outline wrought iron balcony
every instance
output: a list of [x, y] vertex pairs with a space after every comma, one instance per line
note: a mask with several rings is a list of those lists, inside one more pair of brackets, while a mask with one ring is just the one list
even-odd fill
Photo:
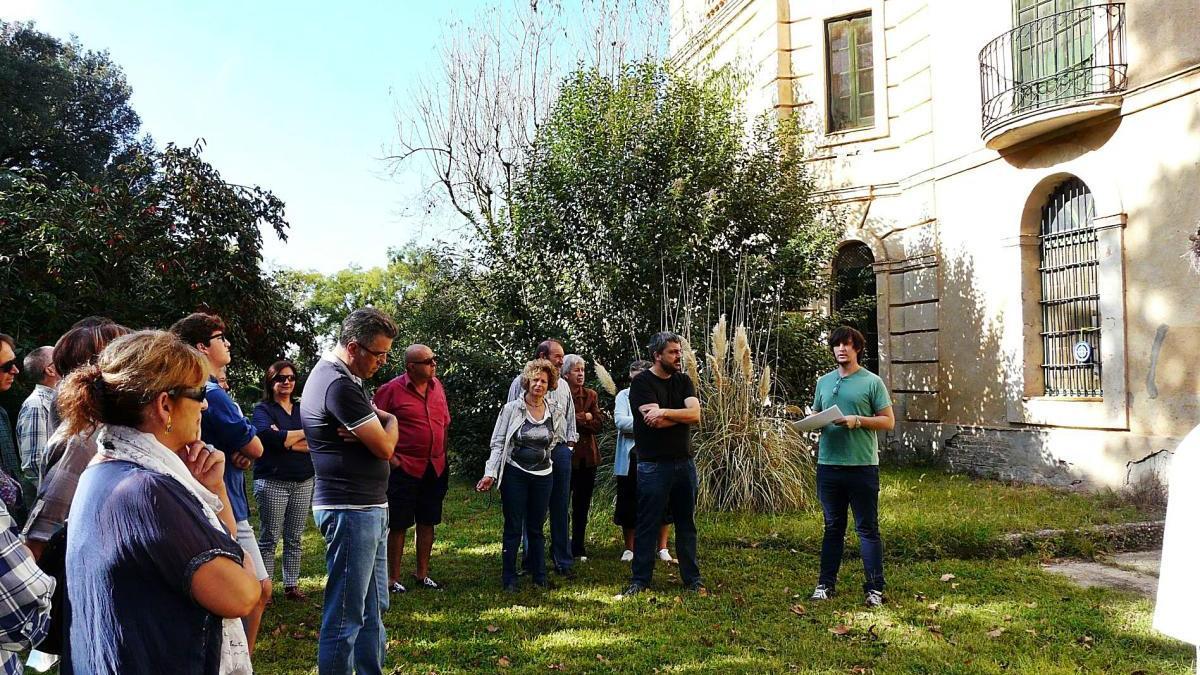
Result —
[[981, 50], [979, 58], [981, 78], [982, 112], [982, 137], [989, 148], [999, 149], [1044, 132], [1119, 108], [1121, 97], [1127, 86], [1127, 62], [1125, 44], [1125, 3], [1106, 3], [1086, 6], [1052, 14], [1021, 25], [993, 40]]

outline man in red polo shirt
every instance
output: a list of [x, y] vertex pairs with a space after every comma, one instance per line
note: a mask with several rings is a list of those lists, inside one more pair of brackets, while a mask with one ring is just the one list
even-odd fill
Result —
[[389, 515], [388, 554], [389, 591], [399, 594], [407, 590], [401, 582], [401, 563], [407, 530], [415, 524], [417, 563], [414, 582], [422, 588], [439, 589], [440, 585], [429, 577], [429, 566], [435, 526], [441, 522], [443, 501], [448, 487], [448, 474], [445, 450], [446, 431], [451, 421], [444, 389], [436, 375], [437, 360], [432, 350], [425, 345], [413, 344], [405, 351], [405, 373], [381, 386], [375, 394], [374, 405], [397, 417], [399, 436], [391, 462], [392, 467], [388, 488]]

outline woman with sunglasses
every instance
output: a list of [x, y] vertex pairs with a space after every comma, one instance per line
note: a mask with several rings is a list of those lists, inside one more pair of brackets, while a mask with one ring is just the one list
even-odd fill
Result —
[[298, 587], [301, 559], [301, 538], [311, 511], [314, 488], [314, 469], [301, 425], [298, 403], [293, 399], [297, 378], [295, 364], [286, 360], [278, 360], [268, 368], [263, 382], [264, 400], [255, 405], [252, 415], [252, 422], [264, 447], [263, 456], [257, 460], [254, 471], [254, 493], [258, 504], [261, 524], [258, 542], [268, 575], [273, 576], [278, 541], [283, 540], [283, 578], [286, 598], [300, 601], [306, 596]]
[[252, 566], [230, 533], [237, 531], [223, 477], [225, 456], [198, 440], [208, 372], [208, 359], [167, 331], [140, 331], [113, 340], [96, 362], [77, 369], [64, 381], [57, 401], [67, 435], [97, 426], [98, 455], [80, 478], [67, 527], [68, 644], [63, 654], [68, 673], [171, 673], [206, 674], [252, 672], [241, 618], [256, 608], [262, 590]]

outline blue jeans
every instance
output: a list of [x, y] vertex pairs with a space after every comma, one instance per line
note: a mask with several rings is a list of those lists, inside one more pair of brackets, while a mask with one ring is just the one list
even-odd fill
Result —
[[524, 532], [526, 536], [526, 557], [525, 566], [530, 572], [536, 584], [545, 584], [546, 578], [544, 535], [544, 525], [551, 494], [553, 474], [536, 476], [512, 466], [506, 466], [500, 486], [504, 519], [502, 546], [502, 585], [515, 584], [517, 577], [516, 570], [517, 552]]
[[[563, 442], [552, 450], [552, 487], [549, 499], [549, 511], [551, 550], [551, 557], [557, 571], [569, 570], [573, 567], [574, 560], [571, 549], [569, 511], [571, 491], [572, 463], [572, 449]], [[528, 538], [523, 536], [524, 554], [521, 567], [532, 572], [529, 557], [530, 548]]]
[[674, 519], [676, 545], [681, 577], [685, 587], [701, 583], [697, 554], [697, 532], [694, 519], [698, 482], [695, 464], [690, 458], [681, 460], [655, 461], [640, 460], [637, 465], [637, 518], [634, 555], [632, 566], [632, 583], [648, 586], [651, 581], [656, 554], [658, 536], [669, 507]]
[[853, 511], [856, 531], [858, 535], [866, 579], [863, 586], [864, 592], [872, 590], [884, 591], [883, 548], [878, 521], [879, 466], [843, 466], [819, 464], [816, 473], [817, 488], [824, 515], [824, 530], [821, 553], [819, 583], [831, 589], [835, 588], [844, 550], [848, 505]]
[[382, 674], [386, 648], [386, 637], [381, 615], [388, 609], [386, 538], [389, 514], [385, 507], [364, 510], [338, 509], [314, 509], [314, 519], [326, 543], [326, 560], [328, 576], [324, 592], [324, 606], [318, 648], [318, 671], [320, 675]]

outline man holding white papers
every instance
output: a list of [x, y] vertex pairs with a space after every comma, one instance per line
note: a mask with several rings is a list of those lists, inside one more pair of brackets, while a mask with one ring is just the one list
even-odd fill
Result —
[[884, 578], [883, 567], [883, 547], [878, 524], [879, 469], [876, 431], [888, 431], [894, 427], [895, 421], [886, 386], [880, 378], [858, 364], [866, 343], [863, 335], [853, 327], [840, 326], [827, 339], [838, 367], [818, 380], [814, 396], [813, 410], [819, 412], [836, 406], [845, 414], [821, 429], [816, 477], [818, 494], [823, 509], [824, 527], [818, 585], [811, 596], [811, 600], [827, 600], [833, 595], [843, 554], [848, 506], [853, 511], [866, 578], [863, 588], [867, 607], [877, 607], [883, 603]]

